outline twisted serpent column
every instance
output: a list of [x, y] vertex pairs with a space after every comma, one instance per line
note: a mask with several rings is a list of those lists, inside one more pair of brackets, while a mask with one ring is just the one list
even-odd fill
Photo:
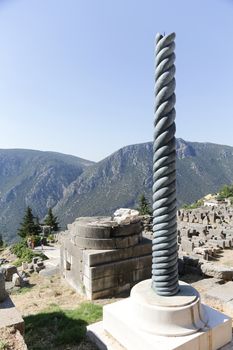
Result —
[[178, 276], [178, 258], [177, 235], [176, 202], [176, 161], [175, 122], [175, 78], [174, 79], [175, 71], [175, 56], [174, 52], [175, 46], [175, 33], [164, 36], [157, 34], [156, 39], [156, 69], [155, 73], [156, 87], [155, 93], [156, 99], [154, 129], [153, 162], [153, 226], [152, 267], [152, 287], [157, 294], [163, 296], [169, 296], [174, 295], [179, 291]]

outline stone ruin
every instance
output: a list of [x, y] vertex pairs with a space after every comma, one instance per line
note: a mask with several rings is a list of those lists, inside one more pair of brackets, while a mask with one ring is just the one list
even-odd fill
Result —
[[61, 244], [61, 272], [63, 276], [77, 291], [82, 293], [90, 299], [104, 298], [118, 295], [124, 292], [128, 292], [138, 282], [151, 277], [151, 240], [142, 237], [143, 226], [139, 214], [136, 210], [126, 209], [120, 209], [111, 217], [82, 217], [75, 220], [62, 235]]
[[[216, 276], [216, 274], [207, 271], [207, 265], [210, 270], [213, 269], [213, 264], [206, 264], [205, 261], [215, 261], [223, 249], [231, 249], [233, 246], [233, 208], [226, 205], [221, 205], [221, 206], [209, 208], [205, 207], [189, 210], [185, 209], [181, 209], [177, 211], [178, 225], [179, 256], [183, 259], [183, 266], [180, 268], [190, 266], [191, 268], [189, 272], [201, 272], [210, 276]], [[231, 278], [228, 278], [231, 280], [233, 276], [233, 271], [231, 268]]]

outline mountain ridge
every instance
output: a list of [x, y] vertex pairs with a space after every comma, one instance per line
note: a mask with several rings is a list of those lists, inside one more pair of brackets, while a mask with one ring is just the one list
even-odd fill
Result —
[[[53, 211], [58, 217], [63, 227], [74, 220], [78, 216], [99, 215], [112, 214], [114, 210], [120, 207], [136, 207], [140, 196], [143, 192], [151, 202], [152, 195], [152, 164], [153, 152], [152, 141], [123, 147], [102, 160], [98, 162], [93, 162], [74, 156], [67, 155], [57, 152], [18, 149], [10, 150], [0, 150], [0, 232], [9, 242], [16, 238], [16, 230], [22, 218], [26, 206], [30, 204], [35, 215], [42, 219], [46, 214], [49, 206], [53, 207]], [[192, 142], [177, 138], [177, 194], [178, 204], [191, 203], [206, 194], [216, 192], [221, 185], [233, 183], [233, 147], [211, 143]]]

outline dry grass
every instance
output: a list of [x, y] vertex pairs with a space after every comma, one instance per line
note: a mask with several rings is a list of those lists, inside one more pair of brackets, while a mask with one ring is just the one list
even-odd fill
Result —
[[9, 327], [5, 328], [1, 328], [0, 331], [0, 350], [25, 350], [27, 349], [21, 334], [12, 327]]
[[25, 316], [38, 313], [47, 308], [51, 306], [51, 304], [55, 304], [64, 309], [72, 309], [76, 307], [86, 299], [78, 294], [67, 285], [65, 281], [61, 280], [60, 276], [57, 275], [49, 278], [46, 278], [35, 273], [30, 276], [30, 283], [31, 287], [24, 291], [24, 293], [15, 293], [11, 295], [11, 297], [18, 310]]

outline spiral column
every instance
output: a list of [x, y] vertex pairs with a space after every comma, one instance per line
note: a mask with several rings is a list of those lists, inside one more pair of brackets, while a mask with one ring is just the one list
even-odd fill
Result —
[[174, 295], [179, 291], [178, 276], [178, 257], [177, 234], [176, 203], [176, 163], [175, 118], [176, 114], [175, 107], [175, 57], [175, 45], [174, 41], [175, 37], [175, 32], [168, 35], [157, 34], [156, 38], [156, 42], [155, 99], [156, 97], [154, 128], [153, 161], [153, 234], [152, 257], [152, 287], [157, 294], [163, 296], [170, 296]]

